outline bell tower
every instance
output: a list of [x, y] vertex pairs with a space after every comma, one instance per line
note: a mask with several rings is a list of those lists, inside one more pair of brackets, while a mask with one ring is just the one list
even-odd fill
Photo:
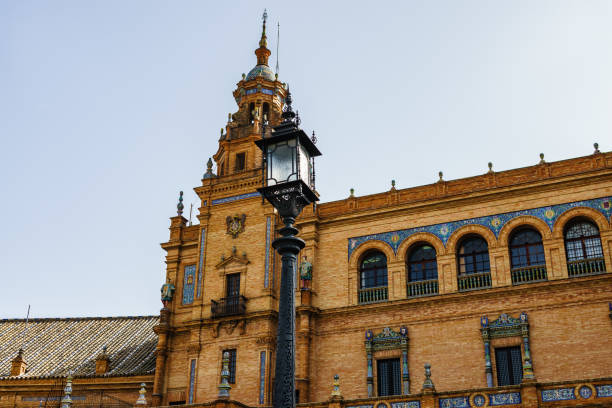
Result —
[[219, 149], [213, 157], [216, 163], [218, 176], [226, 176], [262, 168], [262, 158], [261, 151], [255, 146], [254, 142], [262, 137], [263, 124], [270, 125], [268, 129], [279, 124], [281, 120], [282, 108], [286, 94], [286, 84], [279, 82], [278, 77], [269, 66], [268, 62], [271, 52], [267, 47], [266, 24], [267, 14], [264, 10], [263, 19], [263, 26], [259, 46], [255, 51], [257, 63], [238, 83], [233, 95], [238, 106], [238, 111], [228, 115], [228, 121], [226, 127], [222, 129], [219, 141]]

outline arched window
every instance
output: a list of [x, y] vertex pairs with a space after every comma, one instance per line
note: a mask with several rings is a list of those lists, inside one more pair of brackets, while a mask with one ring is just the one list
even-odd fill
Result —
[[360, 280], [359, 303], [369, 303], [387, 300], [387, 283], [387, 260], [385, 255], [379, 251], [372, 251], [365, 254], [360, 264]]
[[431, 245], [422, 243], [416, 245], [411, 249], [407, 258], [407, 271], [408, 275], [407, 292], [407, 297], [412, 297], [436, 294], [438, 293], [436, 250]]
[[481, 236], [471, 235], [463, 239], [459, 246], [457, 255], [458, 261], [458, 282], [459, 290], [470, 290], [483, 288], [491, 286], [490, 270], [490, 266], [487, 242]]
[[510, 251], [512, 280], [513, 284], [518, 284], [536, 281], [547, 280], [546, 272], [544, 250], [541, 235], [536, 231], [530, 228], [522, 228], [517, 230], [512, 234], [509, 247]]
[[265, 102], [263, 104], [263, 111], [262, 120], [267, 119], [265, 120], [269, 120], [270, 115], [269, 108], [269, 103]]
[[599, 230], [595, 224], [585, 219], [577, 219], [567, 224], [564, 232], [565, 244], [569, 276], [578, 276], [596, 273], [605, 272], [605, 264], [603, 256], [603, 252]]
[[253, 123], [253, 122], [255, 118], [255, 103], [251, 102], [249, 105], [249, 123]]

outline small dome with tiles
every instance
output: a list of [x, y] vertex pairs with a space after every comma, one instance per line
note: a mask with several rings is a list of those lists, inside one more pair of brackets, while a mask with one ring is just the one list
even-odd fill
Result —
[[271, 81], [275, 81], [275, 74], [269, 66], [265, 65], [256, 65], [248, 74], [246, 77], [246, 80], [252, 80], [261, 75], [264, 79]]

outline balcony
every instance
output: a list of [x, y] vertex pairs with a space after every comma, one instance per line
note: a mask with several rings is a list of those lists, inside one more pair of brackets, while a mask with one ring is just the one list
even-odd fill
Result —
[[409, 298], [426, 296], [438, 294], [438, 282], [437, 278], [432, 280], [416, 281], [412, 282], [408, 282], [407, 287], [407, 295]]
[[211, 300], [211, 307], [212, 317], [215, 318], [227, 316], [240, 315], [246, 313], [246, 299], [243, 295], [231, 297], [223, 298], [222, 297], [219, 301]]
[[361, 304], [374, 303], [388, 300], [388, 286], [383, 287], [379, 287], [363, 289], [360, 289], [358, 295], [359, 303]]
[[519, 268], [515, 268], [511, 270], [512, 282], [513, 285], [518, 285], [527, 283], [538, 282], [547, 280], [547, 274], [545, 266], [541, 265], [542, 266], [534, 266]]
[[573, 277], [582, 276], [592, 275], [606, 272], [604, 258], [591, 258], [593, 259], [588, 259], [576, 261], [571, 261], [567, 262], [568, 271], [569, 277]]
[[489, 272], [484, 273], [478, 273], [463, 275], [458, 276], [458, 285], [459, 291], [468, 291], [482, 289], [491, 287], [491, 277]]

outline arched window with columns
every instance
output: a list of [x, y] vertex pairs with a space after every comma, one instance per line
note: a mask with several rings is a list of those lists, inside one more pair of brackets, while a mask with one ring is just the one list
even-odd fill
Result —
[[380, 251], [375, 250], [365, 253], [360, 263], [360, 278], [359, 303], [373, 303], [388, 300], [387, 260], [386, 256]]
[[547, 280], [546, 267], [542, 238], [539, 232], [530, 227], [520, 227], [513, 232], [510, 238], [509, 245], [511, 268], [512, 284], [520, 284]]
[[426, 243], [418, 243], [408, 250], [407, 263], [406, 261], [407, 273], [407, 297], [417, 297], [438, 294], [438, 280], [436, 254], [434, 247]]
[[598, 227], [590, 220], [583, 218], [578, 218], [569, 222], [564, 229], [564, 238], [567, 261], [568, 273], [570, 277], [580, 276], [601, 273], [605, 272], [605, 264], [600, 234]]
[[485, 239], [478, 235], [468, 235], [461, 240], [457, 252], [458, 280], [458, 287], [460, 291], [467, 291], [491, 287], [490, 265], [488, 249], [488, 245]]

